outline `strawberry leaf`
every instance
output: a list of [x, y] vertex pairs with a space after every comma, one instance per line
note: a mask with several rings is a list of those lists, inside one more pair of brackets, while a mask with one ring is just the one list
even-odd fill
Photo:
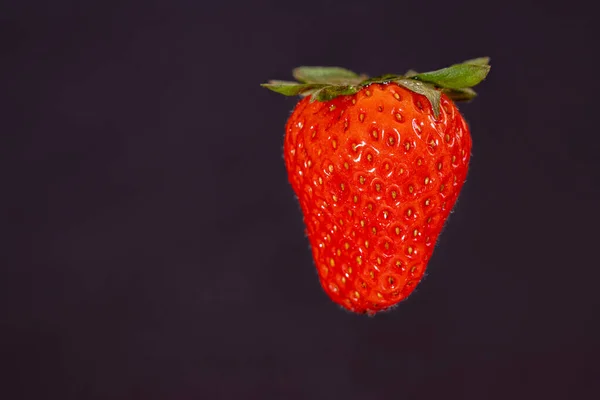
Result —
[[293, 96], [300, 95], [304, 93], [312, 90], [321, 88], [327, 86], [323, 84], [306, 84], [295, 82], [273, 80], [266, 84], [262, 84], [260, 85], [275, 92], [281, 94], [288, 96]]
[[434, 71], [416, 74], [411, 78], [431, 83], [441, 88], [454, 89], [459, 89], [472, 87], [478, 84], [486, 77], [490, 70], [490, 66], [486, 64], [487, 60], [483, 58], [468, 61], [461, 64], [456, 64], [449, 67]]
[[334, 85], [339, 84], [343, 85], [352, 84], [357, 84], [365, 78], [349, 70], [339, 67], [310, 67], [304, 66], [293, 69], [293, 74], [294, 78], [303, 83], [318, 83]]
[[479, 57], [481, 58], [477, 58], [464, 61], [463, 64], [482, 65], [489, 65], [490, 58], [488, 57]]
[[293, 75], [299, 82], [281, 81], [274, 80], [261, 85], [275, 92], [289, 96], [311, 96], [311, 101], [329, 101], [338, 96], [354, 94], [371, 84], [395, 82], [412, 91], [426, 96], [431, 105], [436, 119], [439, 115], [441, 92], [445, 94], [454, 100], [471, 100], [477, 95], [471, 88], [485, 79], [490, 70], [489, 57], [482, 57], [472, 59], [435, 71], [420, 73], [410, 69], [403, 75], [389, 74], [371, 78], [365, 75], [359, 75], [352, 71], [340, 67], [304, 66], [293, 69]]
[[477, 96], [476, 92], [470, 88], [464, 88], [462, 89], [443, 89], [443, 92], [450, 98], [454, 101], [469, 101]]
[[388, 74], [380, 76], [366, 79], [361, 82], [360, 83], [361, 86], [366, 86], [372, 83], [382, 83], [392, 81], [401, 77], [399, 75], [389, 74]]
[[441, 92], [435, 88], [422, 82], [412, 79], [401, 78], [393, 81], [409, 90], [414, 92], [425, 96], [431, 104], [432, 108], [435, 118], [438, 118], [440, 110]]
[[333, 85], [331, 86], [327, 86], [323, 88], [317, 90], [312, 93], [311, 98], [311, 102], [316, 100], [321, 101], [328, 101], [333, 99], [339, 96], [345, 95], [349, 95], [357, 93], [361, 89], [357, 87], [349, 85], [347, 86], [337, 86]]

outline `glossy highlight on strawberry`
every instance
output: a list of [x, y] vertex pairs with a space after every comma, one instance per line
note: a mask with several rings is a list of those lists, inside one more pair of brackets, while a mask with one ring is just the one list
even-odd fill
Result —
[[[468, 126], [451, 97], [467, 93], [471, 99], [475, 92], [458, 85], [451, 88], [442, 88], [437, 84], [416, 79], [411, 83], [406, 83], [407, 78], [388, 75], [380, 79], [368, 79], [349, 72], [341, 77], [332, 73], [324, 80], [319, 76], [310, 78], [310, 70], [305, 69], [304, 82], [300, 83], [308, 93], [297, 105], [287, 122], [284, 143], [284, 158], [290, 183], [300, 203], [315, 264], [322, 287], [334, 302], [352, 312], [373, 314], [390, 308], [409, 296], [422, 279], [440, 233], [457, 199], [467, 176], [472, 144]], [[319, 91], [325, 88], [331, 92], [319, 100]], [[486, 65], [484, 78], [490, 67], [478, 59], [478, 65]]]

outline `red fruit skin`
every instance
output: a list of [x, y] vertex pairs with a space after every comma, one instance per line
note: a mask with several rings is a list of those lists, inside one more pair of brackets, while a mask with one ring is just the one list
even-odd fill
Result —
[[354, 95], [338, 97], [328, 102], [310, 101], [308, 97], [300, 100], [287, 122], [284, 143], [284, 158], [290, 183], [300, 203], [315, 264], [323, 289], [335, 303], [352, 312], [373, 314], [390, 308], [408, 297], [422, 279], [438, 237], [466, 179], [472, 144], [468, 126], [454, 103], [442, 94], [439, 118], [435, 119], [430, 103], [426, 98], [393, 83], [370, 85]]

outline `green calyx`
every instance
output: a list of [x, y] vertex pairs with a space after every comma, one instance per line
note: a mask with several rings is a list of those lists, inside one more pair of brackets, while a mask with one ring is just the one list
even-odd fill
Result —
[[439, 116], [441, 94], [444, 93], [454, 101], [467, 101], [475, 98], [476, 92], [471, 88], [484, 80], [490, 71], [489, 58], [484, 57], [470, 60], [441, 69], [429, 72], [419, 73], [411, 70], [402, 75], [389, 74], [371, 78], [365, 75], [359, 75], [349, 70], [338, 67], [299, 67], [293, 70], [293, 75], [296, 81], [285, 81], [273, 80], [261, 85], [275, 92], [288, 96], [311, 96], [311, 101], [329, 101], [339, 96], [355, 94], [368, 85], [375, 83], [395, 83], [416, 93], [424, 95], [431, 104], [435, 117]]

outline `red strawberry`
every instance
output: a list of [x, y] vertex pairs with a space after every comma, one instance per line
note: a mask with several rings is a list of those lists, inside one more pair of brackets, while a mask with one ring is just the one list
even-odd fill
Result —
[[422, 278], [438, 237], [466, 179], [471, 149], [471, 139], [468, 126], [452, 100], [470, 100], [476, 95], [471, 87], [483, 80], [489, 71], [488, 58], [480, 58], [428, 73], [410, 72], [403, 76], [390, 75], [369, 79], [338, 67], [303, 67], [293, 70], [297, 82], [272, 81], [264, 86], [281, 94], [307, 96], [297, 104], [287, 123], [284, 145], [284, 157], [290, 182], [301, 206], [314, 259], [322, 287], [334, 302], [353, 312], [373, 314], [391, 307], [410, 295]]

